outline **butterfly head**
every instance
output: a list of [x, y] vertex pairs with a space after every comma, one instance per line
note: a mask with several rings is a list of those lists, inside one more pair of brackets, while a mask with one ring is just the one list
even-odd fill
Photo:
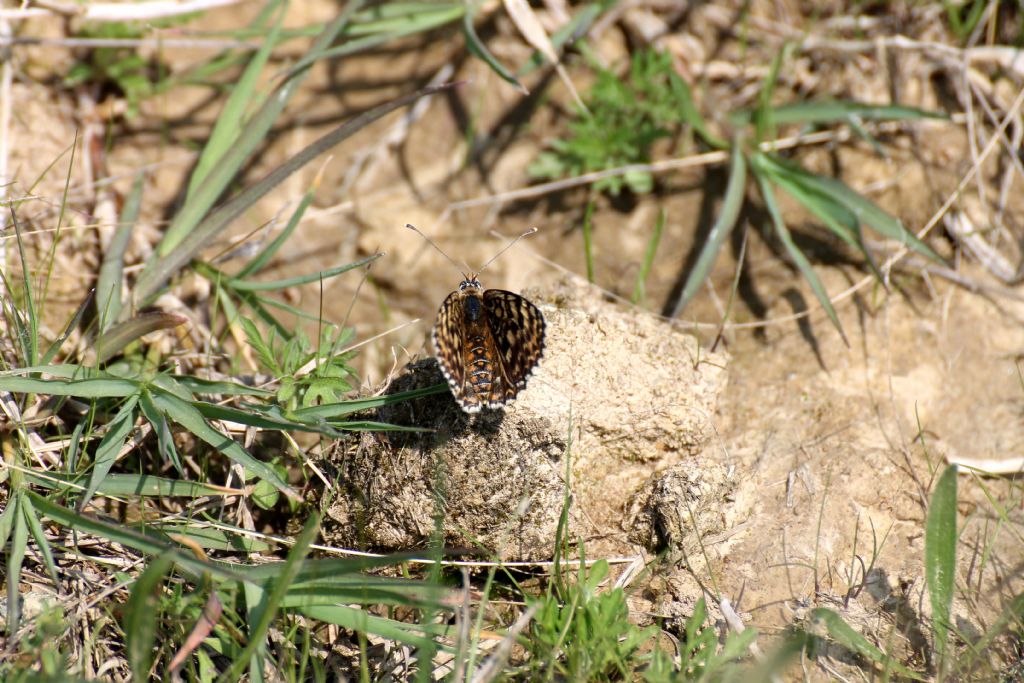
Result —
[[469, 273], [468, 275], [464, 275], [464, 278], [459, 287], [459, 291], [463, 293], [477, 293], [483, 290], [483, 288], [476, 273]]

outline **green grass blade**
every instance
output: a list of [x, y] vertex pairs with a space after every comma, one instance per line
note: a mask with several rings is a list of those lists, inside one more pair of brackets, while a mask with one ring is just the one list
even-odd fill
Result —
[[136, 410], [139, 399], [139, 393], [128, 398], [110, 423], [96, 450], [92, 469], [88, 483], [77, 505], [78, 511], [82, 511], [95, 492], [102, 480], [106, 477], [113, 465], [119, 452], [125, 444], [134, 427], [137, 416]]
[[445, 393], [449, 386], [445, 383], [440, 383], [433, 386], [389, 395], [367, 398], [355, 399], [343, 402], [297, 409], [293, 412], [297, 419], [304, 421], [329, 419], [341, 417], [353, 413], [423, 397]]
[[226, 380], [209, 380], [197, 377], [184, 375], [169, 375], [173, 380], [192, 394], [201, 395], [234, 396], [251, 396], [268, 398], [274, 396], [274, 392]]
[[648, 242], [644, 258], [639, 272], [636, 281], [631, 299], [632, 303], [637, 304], [642, 302], [646, 297], [646, 281], [652, 267], [663, 230], [667, 215], [666, 210], [662, 208], [655, 223], [654, 230]]
[[[95, 495], [119, 497], [157, 497], [161, 498], [174, 497], [191, 498], [240, 495], [243, 491], [213, 484], [161, 477], [153, 475], [114, 473], [106, 476], [96, 490]], [[32, 484], [49, 490], [62, 491], [83, 490], [84, 477], [76, 474], [45, 472], [28, 469], [23, 469], [22, 473], [26, 480]]]
[[761, 154], [759, 161], [763, 166], [773, 168], [777, 174], [786, 173], [793, 183], [798, 183], [811, 192], [830, 198], [844, 207], [854, 215], [858, 221], [866, 224], [885, 237], [894, 240], [923, 255], [941, 264], [941, 259], [928, 245], [921, 241], [898, 220], [839, 180], [824, 177], [810, 173], [797, 164], [782, 159], [774, 155]]
[[[10, 209], [21, 264], [25, 298], [24, 315], [17, 308], [11, 307], [15, 314], [15, 321], [23, 323], [18, 330], [18, 339], [21, 343], [22, 361], [25, 365], [35, 365], [39, 359], [39, 344], [38, 315], [32, 290], [32, 278], [21, 230], [12, 205]], [[7, 292], [12, 291], [7, 287]]]
[[144, 417], [150, 424], [157, 437], [157, 449], [162, 458], [172, 463], [179, 475], [184, 478], [185, 472], [173, 439], [173, 435], [166, 417], [161, 413], [152, 400], [152, 396], [148, 390], [143, 390], [140, 395], [140, 409]]
[[0, 389], [16, 393], [31, 393], [55, 396], [73, 396], [81, 398], [124, 398], [138, 391], [139, 383], [128, 380], [108, 378], [76, 380], [42, 379], [12, 376], [0, 376]]
[[320, 174], [304, 194], [295, 210], [291, 215], [287, 224], [276, 237], [272, 240], [250, 261], [236, 274], [235, 279], [243, 279], [261, 270], [277, 253], [297, 227], [306, 210], [312, 202], [320, 185]]
[[160, 555], [150, 562], [146, 568], [136, 580], [126, 605], [122, 626], [126, 639], [127, 653], [133, 680], [142, 683], [150, 680], [149, 674], [152, 662], [152, 651], [155, 640], [159, 605], [157, 594], [164, 579], [173, 566], [173, 559], [166, 555]]
[[122, 209], [118, 226], [107, 250], [104, 254], [96, 285], [96, 305], [99, 321], [99, 333], [105, 332], [111, 324], [119, 318], [122, 307], [122, 283], [124, 275], [124, 257], [140, 210], [144, 184], [144, 175], [140, 173], [136, 177], [131, 190]]
[[891, 657], [872, 644], [861, 634], [848, 625], [838, 613], [825, 608], [817, 608], [811, 611], [811, 619], [823, 623], [829, 634], [837, 643], [869, 660], [901, 675], [914, 680], [923, 681], [928, 679], [902, 666]]
[[225, 286], [236, 290], [249, 292], [278, 290], [324, 280], [374, 262], [384, 254], [378, 253], [353, 263], [339, 266], [315, 273], [269, 282], [259, 282], [241, 279], [232, 279], [224, 283]]
[[592, 217], [596, 202], [592, 199], [588, 204], [584, 216], [582, 229], [584, 253], [588, 282], [593, 283], [595, 282], [592, 246]]
[[485, 62], [498, 76], [525, 95], [528, 91], [511, 72], [502, 65], [490, 52], [476, 33], [473, 24], [474, 17], [473, 4], [468, 2], [462, 18], [463, 34], [467, 49], [474, 55]]
[[282, 566], [282, 571], [273, 582], [269, 591], [264, 591], [264, 600], [257, 609], [257, 620], [248, 634], [248, 642], [229, 668], [221, 677], [222, 681], [235, 681], [249, 663], [251, 658], [265, 642], [266, 635], [286, 593], [300, 570], [312, 543], [319, 533], [319, 515], [315, 512], [309, 517]]
[[806, 257], [795, 243], [782, 217], [769, 181], [760, 175], [756, 175], [759, 188], [769, 214], [772, 220], [776, 234], [801, 273], [807, 281], [815, 295], [845, 343], [849, 346], [847, 338], [829, 298], [828, 294]]
[[730, 164], [729, 179], [725, 192], [721, 211], [709, 234], [697, 260], [688, 276], [679, 299], [674, 306], [672, 317], [678, 317], [709, 275], [718, 254], [737, 222], [744, 200], [746, 185], [746, 161], [742, 146], [742, 141], [738, 136], [733, 142]]
[[56, 563], [53, 556], [51, 548], [36, 512], [29, 498], [21, 497], [17, 506], [24, 517], [26, 525], [43, 559], [51, 578], [56, 585], [60, 585], [60, 579]]
[[71, 335], [74, 331], [79, 330], [86, 313], [92, 301], [92, 296], [88, 295], [82, 301], [60, 335], [50, 344], [39, 360], [39, 364], [45, 366], [51, 363], [54, 357], [56, 357], [64, 343]]
[[17, 631], [20, 625], [21, 608], [20, 593], [20, 575], [27, 547], [28, 530], [25, 518], [20, 509], [20, 502], [24, 496], [16, 494], [7, 506], [14, 509], [12, 530], [10, 544], [7, 551], [7, 605], [6, 624], [8, 636], [13, 636]]
[[314, 606], [297, 609], [307, 616], [324, 622], [337, 625], [357, 632], [372, 633], [384, 638], [422, 650], [439, 645], [441, 650], [452, 651], [451, 647], [442, 643], [435, 643], [429, 637], [425, 637], [422, 633], [434, 633], [439, 636], [450, 635], [453, 627], [443, 624], [408, 624], [372, 615], [361, 609], [341, 605], [329, 606]]
[[53, 502], [31, 491], [26, 491], [25, 495], [30, 497], [36, 509], [51, 520], [77, 532], [91, 534], [150, 555], [170, 554], [178, 566], [194, 578], [198, 578], [207, 573], [222, 580], [243, 581], [247, 579], [240, 574], [229, 564], [198, 559], [191, 551], [181, 551], [163, 534], [145, 526], [136, 528], [123, 524], [108, 523], [93, 517], [77, 513]]
[[[273, 51], [278, 45], [281, 26], [287, 5], [275, 1], [272, 5], [276, 5], [277, 15], [269, 30], [261, 39], [261, 47], [252, 56], [241, 76], [233, 87], [229, 96], [199, 157], [188, 186], [185, 203], [192, 201], [212, 170], [232, 149], [242, 133], [238, 123], [245, 121], [245, 111], [258, 99], [256, 88], [260, 76]], [[251, 148], [246, 153], [251, 153]]]
[[155, 391], [152, 396], [156, 407], [170, 419], [182, 426], [198, 438], [219, 451], [235, 463], [243, 466], [248, 475], [253, 475], [271, 484], [283, 493], [294, 499], [298, 498], [297, 493], [280, 478], [273, 468], [252, 456], [236, 442], [227, 435], [209, 425], [196, 407], [172, 394], [162, 391]]
[[134, 295], [137, 305], [148, 301], [164, 283], [238, 216], [290, 175], [316, 157], [383, 116], [420, 98], [453, 87], [458, 84], [444, 84], [425, 88], [398, 98], [362, 114], [339, 126], [306, 147], [258, 181], [251, 185], [220, 207], [210, 213], [184, 237], [179, 245], [169, 253], [147, 264], [137, 280]]
[[192, 524], [168, 523], [154, 525], [154, 527], [178, 540], [183, 538], [204, 549], [221, 550], [231, 552], [254, 553], [261, 553], [269, 551], [271, 547], [268, 543], [244, 534], [244, 530], [240, 529], [236, 532], [229, 533], [221, 529]]
[[952, 661], [947, 650], [948, 635], [952, 625], [950, 619], [955, 585], [957, 529], [957, 467], [953, 465], [946, 468], [936, 483], [929, 506], [925, 530], [925, 574], [932, 611], [933, 630], [940, 675]]
[[[898, 105], [873, 105], [850, 101], [826, 101], [822, 102], [804, 102], [781, 105], [770, 110], [770, 116], [776, 125], [799, 124], [815, 124], [820, 125], [836, 123], [853, 123], [859, 121], [887, 121], [933, 119], [944, 120], [949, 118], [946, 114]], [[742, 121], [743, 113], [738, 120]]]
[[[294, 70], [277, 90], [268, 97], [257, 111], [245, 124], [232, 143], [205, 174], [203, 182], [172, 221], [157, 249], [159, 263], [181, 248], [186, 240], [199, 230], [204, 218], [235, 177], [242, 166], [256, 148], [265, 143], [268, 132], [307, 75], [308, 69]], [[350, 13], [361, 3], [352, 1], [338, 18], [326, 26], [307, 54], [315, 60], [322, 56], [323, 51], [347, 25]], [[203, 234], [203, 244], [212, 236]]]

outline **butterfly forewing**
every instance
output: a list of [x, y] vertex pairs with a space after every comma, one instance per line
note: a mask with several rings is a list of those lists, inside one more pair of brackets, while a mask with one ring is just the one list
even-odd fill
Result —
[[542, 355], [545, 323], [540, 310], [522, 296], [502, 290], [483, 290], [473, 276], [461, 283], [459, 290], [449, 295], [442, 304], [433, 333], [433, 341], [437, 358], [458, 404], [465, 412], [477, 412], [483, 407], [498, 408], [514, 399], [523, 387]]

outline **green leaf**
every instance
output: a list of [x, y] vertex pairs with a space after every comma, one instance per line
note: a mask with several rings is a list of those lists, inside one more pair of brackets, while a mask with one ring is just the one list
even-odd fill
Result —
[[157, 595], [163, 581], [173, 566], [173, 558], [166, 554], [162, 554], [151, 561], [135, 582], [126, 605], [122, 626], [126, 638], [127, 652], [133, 680], [139, 682], [149, 681], [158, 617], [159, 601]]
[[438, 86], [425, 88], [370, 110], [344, 123], [315, 141], [274, 169], [260, 180], [243, 190], [221, 206], [205, 215], [182, 239], [174, 249], [161, 251], [161, 256], [149, 262], [136, 281], [134, 300], [139, 305], [149, 300], [169, 278], [191, 259], [238, 216], [294, 172], [316, 157], [383, 116], [418, 99], [455, 86], [457, 84], [446, 84]]
[[124, 379], [102, 378], [67, 381], [58, 379], [40, 379], [7, 375], [0, 377], [0, 389], [16, 393], [30, 393], [54, 396], [73, 396], [81, 398], [123, 398], [138, 392], [139, 383]]
[[194, 199], [197, 193], [206, 181], [210, 173], [231, 151], [242, 132], [240, 124], [245, 120], [244, 115], [249, 106], [259, 99], [256, 89], [260, 75], [274, 50], [278, 45], [281, 26], [287, 7], [287, 3], [280, 3], [277, 8], [277, 16], [269, 30], [261, 37], [260, 48], [253, 54], [240, 78], [235, 83], [193, 170], [186, 194], [186, 203]]
[[805, 256], [796, 245], [782, 217], [769, 182], [758, 174], [756, 178], [767, 210], [772, 219], [776, 234], [808, 283], [820, 303], [847, 346], [849, 343], [830, 300], [827, 292]]
[[239, 291], [273, 291], [328, 279], [337, 275], [371, 263], [384, 255], [379, 253], [353, 263], [306, 275], [270, 282], [259, 282], [241, 279], [232, 279], [225, 282], [224, 285]]
[[21, 501], [24, 496], [16, 492], [8, 506], [16, 511], [13, 515], [13, 525], [11, 541], [7, 551], [7, 605], [6, 624], [8, 636], [12, 636], [19, 630], [21, 613], [20, 588], [20, 576], [27, 547], [28, 530], [25, 517], [21, 512]]
[[30, 499], [23, 497], [19, 501], [18, 509], [22, 512], [27, 526], [43, 558], [49, 574], [56, 585], [60, 585], [60, 578], [50, 545]]
[[[211, 496], [230, 496], [244, 494], [243, 490], [211, 484], [166, 478], [153, 475], [114, 473], [106, 476], [96, 489], [95, 495], [118, 497], [138, 496], [145, 497], [174, 497], [195, 498]], [[47, 489], [64, 492], [83, 488], [81, 475], [23, 469], [22, 473], [28, 482]]]
[[467, 48], [470, 52], [482, 60], [501, 78], [513, 86], [522, 94], [528, 94], [528, 91], [509, 70], [504, 67], [489, 51], [486, 46], [476, 33], [473, 25], [474, 15], [474, 7], [473, 3], [467, 3], [465, 13], [462, 18], [463, 33]]
[[88, 484], [77, 505], [77, 509], [81, 511], [89, 501], [102, 481], [107, 475], [115, 462], [118, 455], [133, 430], [137, 416], [136, 408], [139, 400], [139, 393], [129, 397], [109, 424], [107, 430], [96, 449], [93, 465]]
[[951, 656], [947, 649], [948, 636], [952, 625], [950, 619], [955, 586], [957, 529], [957, 467], [953, 465], [946, 468], [936, 484], [929, 505], [925, 531], [925, 575], [931, 605], [935, 647], [938, 657], [940, 672], [945, 670], [952, 661]]
[[99, 332], [105, 332], [113, 321], [117, 320], [121, 312], [122, 304], [122, 282], [124, 274], [124, 258], [140, 209], [143, 189], [144, 174], [140, 173], [136, 177], [131, 190], [122, 209], [117, 229], [104, 255], [96, 286], [96, 306], [99, 318]]
[[643, 302], [646, 297], [646, 281], [652, 267], [667, 216], [667, 213], [663, 207], [659, 212], [652, 234], [648, 242], [643, 261], [639, 270], [631, 298], [631, 303], [636, 304]]
[[817, 608], [811, 611], [811, 618], [823, 624], [829, 634], [838, 644], [863, 657], [901, 675], [914, 680], [923, 681], [928, 679], [902, 666], [891, 657], [873, 645], [862, 635], [856, 631], [843, 620], [840, 615], [833, 611], [825, 608]]
[[721, 211], [710, 231], [698, 257], [686, 280], [681, 294], [673, 309], [672, 317], [677, 317], [697, 292], [709, 275], [718, 254], [737, 223], [744, 200], [746, 184], [746, 161], [743, 153], [741, 137], [733, 140], [728, 183], [725, 192]]
[[218, 450], [234, 462], [243, 466], [248, 475], [254, 475], [269, 482], [290, 498], [298, 498], [298, 494], [279, 477], [269, 465], [254, 458], [231, 438], [210, 426], [196, 407], [171, 394], [160, 391], [153, 394], [154, 405], [169, 418], [184, 427], [198, 438]]

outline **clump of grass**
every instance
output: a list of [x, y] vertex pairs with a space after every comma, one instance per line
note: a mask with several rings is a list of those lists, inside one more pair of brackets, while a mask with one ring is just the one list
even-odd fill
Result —
[[[681, 126], [691, 120], [692, 107], [688, 88], [672, 67], [671, 59], [667, 54], [645, 49], [632, 57], [627, 78], [621, 78], [610, 70], [598, 69], [597, 79], [586, 100], [587, 111], [581, 110], [568, 124], [568, 134], [565, 138], [552, 140], [528, 170], [532, 178], [553, 179], [650, 161], [653, 146], [659, 140], [677, 135]], [[654, 184], [652, 174], [644, 170], [598, 180], [594, 185], [595, 190], [617, 195], [624, 189], [640, 194], [651, 192]]]

